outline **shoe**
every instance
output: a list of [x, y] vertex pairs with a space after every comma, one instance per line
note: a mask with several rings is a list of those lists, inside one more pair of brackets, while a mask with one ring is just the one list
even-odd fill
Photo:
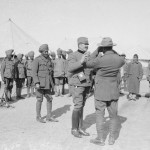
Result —
[[113, 136], [109, 136], [108, 144], [111, 145], [113, 145], [115, 142], [115, 138]]
[[96, 139], [91, 139], [90, 142], [91, 143], [102, 146], [106, 145], [105, 144], [105, 143], [103, 139], [95, 138]]
[[47, 123], [44, 121], [45, 120], [40, 117], [37, 117], [36, 120], [41, 123]]
[[73, 129], [71, 132], [72, 135], [74, 135], [74, 137], [81, 138], [82, 138], [82, 137], [78, 130], [77, 129]]
[[49, 122], [60, 122], [58, 120], [52, 117], [50, 118], [46, 118], [46, 121]]
[[79, 133], [84, 136], [90, 136], [90, 134], [85, 131], [81, 129], [79, 129]]

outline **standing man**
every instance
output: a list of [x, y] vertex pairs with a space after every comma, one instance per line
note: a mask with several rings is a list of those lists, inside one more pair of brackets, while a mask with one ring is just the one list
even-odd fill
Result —
[[51, 70], [52, 66], [51, 60], [48, 53], [49, 49], [48, 45], [46, 44], [44, 44], [39, 47], [39, 52], [42, 54], [35, 58], [35, 59], [33, 63], [33, 80], [35, 85], [36, 91], [36, 100], [37, 98], [36, 107], [36, 120], [41, 123], [45, 123], [44, 119], [41, 116], [41, 108], [43, 100], [43, 98], [44, 96], [47, 100], [47, 112], [46, 121], [57, 122], [59, 121], [52, 117], [52, 99], [53, 99], [50, 92], [50, 89], [52, 85], [51, 74], [52, 68]]
[[56, 97], [60, 96], [63, 97], [63, 92], [62, 94], [63, 90], [62, 92], [63, 88], [63, 84], [65, 73], [65, 62], [63, 58], [62, 57], [62, 51], [63, 50], [59, 49], [58, 48], [57, 53], [58, 58], [54, 59], [56, 60], [52, 62], [54, 62], [54, 71], [55, 85], [56, 89], [55, 94]]
[[[107, 108], [109, 115], [110, 119], [109, 130], [109, 145], [114, 145], [115, 141], [114, 135], [117, 127], [117, 125], [119, 122], [119, 118], [117, 114], [117, 109], [119, 96], [118, 79], [118, 74], [120, 69], [124, 64], [124, 59], [117, 54], [113, 49], [113, 45], [114, 47], [116, 45], [113, 43], [111, 38], [107, 37], [102, 39], [100, 46], [96, 51], [92, 54], [90, 59], [86, 64], [87, 67], [91, 67], [97, 70], [95, 80], [95, 102], [96, 116], [96, 120], [97, 138], [91, 140], [91, 143], [97, 144], [103, 146], [105, 145], [104, 138], [104, 120], [105, 108]], [[104, 54], [102, 57], [98, 56], [99, 52], [103, 52]]]
[[31, 97], [30, 96], [30, 88], [31, 90], [31, 95], [33, 98], [34, 94], [34, 90], [33, 79], [32, 72], [34, 57], [34, 51], [30, 51], [28, 54], [29, 59], [26, 61], [26, 66], [27, 80], [27, 98]]
[[12, 54], [14, 50], [13, 49], [9, 49], [11, 50], [8, 50], [4, 53], [6, 53], [6, 58], [4, 58], [4, 59], [1, 66], [1, 77], [3, 82], [4, 82], [5, 85], [4, 94], [5, 92], [6, 104], [7, 102], [12, 100], [11, 97], [12, 90], [13, 86], [14, 72], [14, 63], [12, 59]]
[[16, 98], [19, 99], [23, 99], [25, 98], [21, 96], [22, 88], [23, 88], [26, 76], [26, 72], [25, 65], [23, 61], [23, 54], [18, 54], [17, 57], [18, 60], [15, 64], [15, 74], [16, 88]]
[[85, 37], [80, 37], [77, 39], [78, 45], [78, 50], [70, 55], [68, 59], [68, 70], [72, 75], [69, 82], [71, 83], [68, 83], [74, 87], [73, 94], [72, 92], [73, 96], [74, 108], [72, 114], [72, 128], [71, 132], [75, 137], [80, 138], [83, 136], [81, 135], [88, 136], [90, 134], [83, 130], [83, 109], [86, 101], [86, 97], [89, 91], [89, 89], [91, 85], [91, 72], [85, 65], [85, 61], [86, 61], [88, 57], [88, 53], [85, 52], [87, 52], [89, 43], [87, 38]]
[[128, 63], [127, 69], [126, 73], [127, 72], [128, 87], [129, 97], [130, 100], [137, 100], [138, 98], [137, 94], [139, 94], [140, 82], [142, 80], [143, 74], [142, 64], [138, 61], [138, 55], [136, 54], [134, 54], [133, 59], [130, 63]]

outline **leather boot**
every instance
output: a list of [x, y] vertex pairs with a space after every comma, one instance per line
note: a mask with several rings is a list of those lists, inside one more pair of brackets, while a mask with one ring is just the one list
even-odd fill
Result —
[[26, 98], [29, 98], [30, 96], [30, 87], [27, 87], [27, 94]]
[[63, 97], [63, 85], [59, 85], [60, 96]]
[[46, 121], [51, 122], [58, 122], [58, 120], [52, 117], [52, 113], [51, 115], [52, 109], [52, 101], [47, 101], [47, 112]]
[[72, 132], [71, 130], [72, 135], [73, 135], [78, 138], [81, 138], [82, 137], [78, 130], [79, 124], [79, 111], [77, 110], [78, 111], [73, 110], [72, 117]]
[[46, 123], [41, 117], [41, 110], [42, 102], [37, 100], [36, 105], [36, 120], [41, 123]]
[[84, 130], [83, 129], [83, 107], [79, 112], [80, 116], [79, 114], [80, 117], [79, 122], [79, 133], [84, 136], [89, 136], [91, 135]]
[[31, 87], [31, 96], [34, 97], [35, 96], [34, 91], [34, 87]]

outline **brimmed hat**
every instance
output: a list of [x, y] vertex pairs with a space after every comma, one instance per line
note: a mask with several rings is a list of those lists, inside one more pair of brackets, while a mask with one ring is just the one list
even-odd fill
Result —
[[17, 58], [20, 59], [22, 59], [24, 55], [20, 53], [18, 55], [17, 53]]
[[7, 50], [5, 51], [6, 55], [6, 56], [11, 55], [13, 55], [11, 54], [15, 51], [12, 49], [8, 50]]
[[30, 51], [28, 54], [29, 57], [34, 57], [34, 51]]
[[46, 50], [49, 50], [48, 44], [42, 44], [39, 48], [39, 52], [41, 53]]
[[104, 37], [101, 42], [102, 43], [98, 43], [98, 46], [103, 47], [109, 47], [116, 46], [115, 42], [114, 44], [111, 38], [109, 37]]
[[77, 39], [77, 43], [80, 44], [84, 44], [89, 45], [88, 38], [86, 37], [80, 37]]

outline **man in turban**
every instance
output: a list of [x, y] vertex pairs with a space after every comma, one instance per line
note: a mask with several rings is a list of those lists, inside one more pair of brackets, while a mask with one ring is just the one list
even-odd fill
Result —
[[14, 72], [14, 63], [12, 59], [12, 54], [14, 51], [15, 50], [11, 49], [9, 50], [8, 50], [4, 53], [6, 53], [6, 58], [2, 61], [1, 68], [1, 76], [3, 83], [4, 81], [5, 87], [5, 94], [6, 102], [9, 102], [7, 101], [12, 100], [11, 97], [12, 90], [13, 86]]
[[59, 121], [52, 117], [52, 99], [53, 99], [51, 95], [50, 88], [51, 88], [53, 83], [52, 82], [51, 72], [52, 70], [52, 63], [48, 53], [49, 49], [48, 45], [46, 44], [44, 44], [39, 47], [39, 52], [42, 54], [40, 55], [34, 59], [32, 71], [33, 73], [33, 80], [35, 85], [36, 91], [36, 100], [37, 98], [36, 107], [36, 120], [41, 123], [46, 123], [42, 117], [41, 116], [41, 108], [43, 100], [43, 97], [45, 97], [47, 101], [47, 112], [46, 121], [54, 122], [58, 122]]

